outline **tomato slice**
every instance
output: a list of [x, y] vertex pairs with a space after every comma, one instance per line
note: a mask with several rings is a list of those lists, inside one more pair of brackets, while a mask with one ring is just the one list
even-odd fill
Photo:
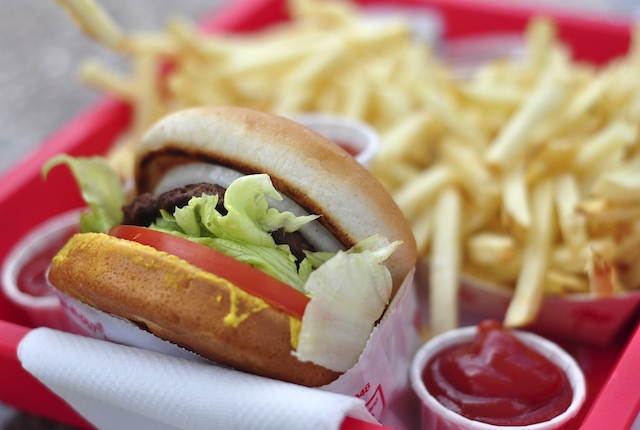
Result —
[[199, 268], [229, 281], [248, 293], [265, 300], [270, 306], [283, 311], [290, 315], [301, 319], [306, 306], [310, 299], [304, 294], [285, 283], [253, 267], [216, 250], [195, 242], [167, 233], [161, 232], [138, 226], [119, 225], [112, 228], [109, 234], [115, 237], [137, 242], [171, 254], [188, 262]]

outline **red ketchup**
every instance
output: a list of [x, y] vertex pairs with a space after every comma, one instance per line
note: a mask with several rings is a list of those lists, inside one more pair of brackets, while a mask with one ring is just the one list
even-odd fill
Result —
[[34, 253], [19, 271], [17, 279], [17, 283], [18, 289], [24, 293], [34, 296], [45, 296], [55, 294], [52, 288], [48, 283], [46, 277], [48, 268], [53, 258], [73, 234], [79, 232], [79, 228], [74, 226], [68, 228], [58, 236], [53, 238], [48, 239], [49, 241], [44, 248]]
[[360, 150], [352, 145], [351, 143], [342, 141], [335, 141], [333, 142], [337, 144], [348, 153], [354, 157], [359, 154]]
[[487, 320], [479, 323], [477, 336], [471, 341], [446, 348], [428, 362], [422, 376], [427, 389], [439, 402], [449, 409], [470, 419], [498, 426], [510, 426], [527, 425], [547, 421], [559, 415], [569, 407], [573, 393], [566, 375], [560, 368], [536, 351], [523, 344], [495, 320]]

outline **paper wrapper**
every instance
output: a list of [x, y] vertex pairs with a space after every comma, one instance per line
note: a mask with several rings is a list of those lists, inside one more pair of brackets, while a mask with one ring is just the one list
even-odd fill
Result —
[[410, 410], [418, 404], [413, 401], [409, 379], [409, 367], [413, 356], [422, 343], [417, 327], [419, 320], [418, 305], [412, 272], [401, 287], [381, 322], [374, 330], [357, 364], [335, 381], [321, 388], [339, 393], [353, 395], [364, 400], [370, 413], [384, 425], [398, 429], [413, 428], [417, 425], [417, 412]]
[[[418, 309], [412, 272], [404, 281], [381, 321], [374, 329], [368, 342], [357, 364], [333, 382], [319, 389], [363, 399], [370, 414], [380, 422], [400, 430], [404, 428], [415, 428], [418, 415], [417, 407], [417, 401], [413, 400], [409, 379], [409, 366], [414, 353], [422, 343], [417, 329]], [[164, 341], [124, 320], [112, 316], [88, 306], [60, 293], [61, 304], [69, 317], [87, 335], [95, 338], [133, 346], [194, 361], [206, 360], [171, 343]]]
[[[42, 261], [28, 268], [35, 256], [42, 260], [53, 256], [59, 249], [51, 249], [51, 243], [59, 243], [66, 240], [73, 234], [79, 231], [78, 222], [80, 212], [76, 209], [63, 213], [44, 222], [30, 230], [13, 248], [2, 264], [1, 283], [2, 291], [6, 297], [20, 309], [33, 327], [45, 326], [66, 331], [77, 332], [75, 325], [70, 323], [64, 314], [60, 302], [56, 296], [52, 287], [42, 290], [41, 282], [44, 286], [44, 273], [36, 273], [45, 268]], [[30, 294], [30, 291], [22, 291], [19, 279], [23, 274], [23, 270], [32, 271], [26, 276], [38, 285], [38, 295]]]

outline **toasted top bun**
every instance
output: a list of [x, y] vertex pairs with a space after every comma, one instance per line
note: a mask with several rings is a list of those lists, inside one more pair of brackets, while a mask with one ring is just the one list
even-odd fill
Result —
[[141, 325], [157, 336], [181, 346], [215, 362], [248, 372], [308, 386], [326, 385], [340, 374], [310, 362], [302, 362], [292, 355], [292, 336], [298, 335], [295, 328], [300, 321], [270, 306], [262, 300], [245, 292], [233, 284], [172, 255], [141, 244], [100, 233], [86, 233], [73, 236], [52, 262], [49, 279], [56, 288], [69, 296], [111, 314], [126, 318]]
[[167, 171], [178, 165], [195, 161], [208, 162], [231, 168], [245, 174], [260, 173], [268, 174], [277, 190], [290, 198], [309, 213], [322, 215], [319, 220], [331, 234], [347, 248], [362, 240], [375, 234], [382, 234], [391, 241], [400, 240], [404, 242], [385, 263], [392, 275], [395, 293], [415, 264], [416, 258], [416, 245], [410, 226], [385, 188], [347, 152], [329, 140], [303, 126], [285, 118], [252, 109], [228, 106], [188, 108], [164, 117], [147, 132], [138, 148], [136, 158], [136, 184], [138, 192], [152, 192]]

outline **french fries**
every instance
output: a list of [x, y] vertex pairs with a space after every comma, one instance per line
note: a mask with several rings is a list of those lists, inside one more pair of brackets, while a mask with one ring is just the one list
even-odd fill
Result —
[[[234, 104], [286, 115], [306, 111], [323, 111], [354, 117], [371, 124], [381, 135], [381, 149], [372, 166], [373, 173], [389, 189], [413, 228], [421, 255], [430, 262], [431, 330], [435, 334], [456, 326], [458, 283], [465, 273], [513, 291], [513, 299], [505, 317], [506, 326], [524, 326], [534, 321], [544, 294], [589, 294], [600, 298], [640, 287], [640, 145], [637, 128], [640, 117], [640, 30], [628, 55], [600, 68], [575, 62], [559, 40], [553, 21], [533, 18], [525, 34], [526, 59], [494, 58], [463, 78], [438, 58], [433, 46], [413, 39], [408, 24], [396, 21], [373, 25], [346, 3], [315, 0], [289, 0], [290, 21], [250, 35], [207, 35], [181, 20], [172, 20], [159, 34], [123, 34], [91, 0], [57, 0], [66, 7], [81, 27], [105, 46], [130, 58], [132, 74], [124, 77], [89, 62], [82, 70], [82, 81], [133, 105], [134, 119], [130, 135], [112, 156], [114, 160], [128, 160], [143, 130], [162, 115], [176, 109], [202, 104]], [[123, 176], [131, 175], [130, 166], [120, 163]]]
[[[638, 69], [638, 42], [628, 56], [599, 70], [568, 60], [566, 51], [556, 39], [552, 22], [534, 19], [528, 30], [528, 61], [519, 63], [496, 60], [487, 64], [467, 81], [456, 83], [457, 93], [466, 98], [458, 113], [469, 116], [468, 111], [503, 106], [511, 112], [495, 129], [495, 114], [475, 113], [488, 125], [484, 135], [494, 136], [477, 156], [490, 168], [493, 175], [472, 187], [462, 181], [457, 182], [466, 197], [462, 205], [471, 208], [471, 200], [477, 199], [478, 189], [498, 185], [501, 203], [482, 226], [462, 227], [465, 250], [461, 271], [515, 291], [503, 323], [514, 328], [533, 323], [544, 294], [588, 294], [594, 297], [607, 297], [640, 287], [638, 250], [634, 246], [640, 221], [640, 163], [636, 121], [640, 100], [638, 87], [629, 83], [630, 76]], [[442, 159], [436, 158], [426, 170], [441, 169]], [[454, 174], [462, 175], [460, 169], [450, 163]], [[476, 148], [477, 142], [463, 142], [469, 148]], [[400, 184], [401, 189], [408, 189], [415, 182]], [[443, 146], [449, 135], [444, 133]]]

